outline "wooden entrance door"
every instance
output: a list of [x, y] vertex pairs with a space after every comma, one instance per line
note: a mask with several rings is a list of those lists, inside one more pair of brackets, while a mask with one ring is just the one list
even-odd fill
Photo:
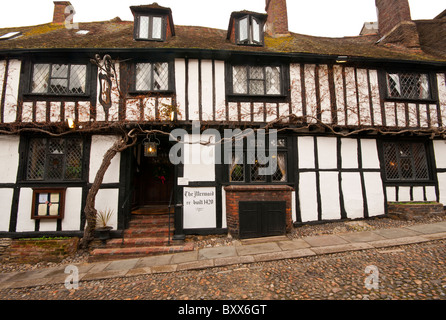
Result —
[[150, 157], [145, 157], [142, 151], [142, 145], [138, 146], [136, 171], [135, 174], [135, 192], [134, 203], [138, 206], [153, 206], [168, 205], [169, 203], [174, 184], [174, 165], [170, 164], [169, 155], [170, 145], [166, 140], [159, 145], [157, 157], [149, 158]]

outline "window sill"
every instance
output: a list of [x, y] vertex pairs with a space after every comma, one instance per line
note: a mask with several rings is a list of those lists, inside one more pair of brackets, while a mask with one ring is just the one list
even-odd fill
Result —
[[385, 102], [394, 102], [407, 103], [426, 104], [437, 104], [438, 102], [438, 100], [432, 99], [412, 99], [402, 98], [390, 97], [386, 97]]
[[288, 102], [288, 96], [286, 95], [243, 95], [227, 94], [227, 101], [230, 102], [269, 102], [273, 103], [282, 102]]

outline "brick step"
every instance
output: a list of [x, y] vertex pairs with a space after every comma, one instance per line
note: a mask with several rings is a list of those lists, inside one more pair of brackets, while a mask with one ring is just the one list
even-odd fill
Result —
[[[129, 227], [134, 227], [145, 226], [148, 228], [153, 227], [157, 227], [168, 226], [169, 224], [169, 220], [167, 219], [134, 219], [129, 222]], [[172, 218], [170, 221], [170, 226], [174, 225], [174, 222]]]
[[193, 251], [194, 247], [193, 243], [187, 243], [187, 244], [176, 246], [154, 246], [140, 247], [118, 248], [99, 248], [92, 250], [89, 260], [90, 262], [111, 260], [120, 259], [137, 258], [146, 256], [150, 256], [163, 254], [184, 252], [189, 251]]
[[[161, 246], [166, 246], [169, 242], [169, 237], [160, 236], [160, 237], [130, 238], [118, 239], [118, 238], [107, 241], [106, 248], [137, 247]], [[172, 237], [170, 240], [172, 241]]]
[[[168, 214], [160, 214], [162, 215], [154, 214], [132, 214], [131, 216], [131, 220], [147, 219], [162, 220], [168, 220]], [[174, 214], [172, 212], [171, 216], [172, 221], [173, 220]]]
[[[166, 238], [169, 234], [169, 229], [166, 225], [161, 227], [133, 227], [128, 229], [124, 231], [124, 238], [142, 238], [153, 237], [166, 236]], [[172, 236], [174, 232], [174, 228], [170, 228], [170, 233]]]

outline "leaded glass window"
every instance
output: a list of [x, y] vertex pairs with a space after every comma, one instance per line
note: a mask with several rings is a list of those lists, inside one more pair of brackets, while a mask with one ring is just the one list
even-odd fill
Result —
[[31, 86], [31, 92], [41, 94], [68, 95], [82, 95], [86, 93], [87, 66], [79, 64], [34, 64]]
[[402, 180], [429, 180], [429, 170], [426, 152], [425, 144], [420, 142], [383, 142], [383, 148], [385, 167], [386, 179], [395, 181]]
[[82, 176], [83, 144], [83, 139], [45, 138], [30, 138], [27, 166], [26, 179], [34, 181], [42, 181], [81, 180]]
[[233, 66], [232, 70], [233, 86], [233, 94], [238, 94], [258, 96], [270, 95], [272, 96], [281, 94], [282, 90], [282, 86], [281, 67], [277, 66]]
[[431, 99], [431, 94], [430, 87], [429, 78], [427, 74], [410, 73], [387, 73], [387, 88], [388, 96], [392, 98], [398, 98], [416, 100], [426, 100]]
[[135, 87], [136, 91], [165, 91], [169, 90], [169, 64], [162, 62], [155, 63], [140, 63], [136, 64], [136, 76]]

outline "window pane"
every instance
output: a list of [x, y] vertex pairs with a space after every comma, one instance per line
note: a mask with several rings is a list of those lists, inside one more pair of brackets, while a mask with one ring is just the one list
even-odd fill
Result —
[[82, 177], [82, 168], [83, 148], [83, 144], [82, 140], [78, 139], [70, 139], [66, 141], [66, 160], [65, 179], [70, 180], [80, 180]]
[[27, 176], [27, 180], [43, 180], [44, 176], [45, 165], [46, 159], [46, 139], [34, 139], [30, 141], [30, 147], [28, 155]]
[[429, 178], [429, 174], [426, 156], [425, 146], [421, 143], [417, 143], [413, 145], [413, 155], [414, 167], [416, 179], [423, 180], [428, 180]]
[[32, 88], [31, 89], [32, 93], [47, 93], [48, 89], [49, 75], [50, 65], [48, 64], [35, 64], [33, 70]]
[[249, 93], [252, 95], [262, 95], [265, 93], [264, 86], [264, 81], [262, 80], [251, 80], [250, 82], [249, 89]]
[[152, 67], [150, 63], [141, 63], [136, 65], [136, 90], [139, 91], [150, 91], [152, 87], [151, 79], [152, 79], [151, 75], [151, 71]]
[[50, 84], [49, 93], [58, 94], [64, 94], [68, 93], [68, 80], [66, 79], [51, 79]]
[[70, 79], [69, 92], [73, 94], [84, 94], [86, 91], [86, 80], [87, 66], [85, 65], [71, 65]]
[[388, 93], [390, 97], [410, 99], [430, 99], [430, 92], [429, 79], [427, 74], [405, 73], [398, 74], [388, 74], [387, 79], [387, 83]]
[[139, 21], [139, 38], [146, 39], [150, 38], [149, 37], [148, 31], [149, 29], [149, 17], [147, 16], [140, 16]]
[[286, 153], [282, 152], [277, 154], [277, 168], [275, 172], [272, 177], [272, 181], [279, 182], [286, 182], [287, 180], [287, 170]]
[[49, 180], [61, 180], [63, 176], [63, 155], [48, 155], [47, 174], [46, 178]]
[[246, 17], [239, 20], [239, 41], [247, 41], [248, 39], [248, 17]]
[[254, 79], [263, 80], [264, 78], [264, 68], [262, 67], [251, 67], [249, 68], [250, 72], [250, 79]]
[[169, 72], [168, 63], [156, 63], [154, 64], [153, 65], [153, 90], [157, 91], [168, 90], [169, 79], [168, 76]]
[[281, 93], [280, 90], [280, 68], [278, 67], [266, 67], [266, 88], [267, 92], [266, 93], [270, 95], [276, 95]]
[[253, 41], [257, 42], [261, 42], [260, 35], [260, 25], [255, 18], [252, 18], [252, 27]]
[[51, 77], [54, 78], [63, 78], [67, 79], [68, 77], [68, 65], [60, 64], [53, 64], [52, 67]]
[[161, 39], [162, 37], [162, 18], [160, 17], [153, 17], [152, 34], [152, 38], [155, 39]]
[[232, 182], [242, 182], [245, 180], [244, 177], [244, 169], [243, 158], [242, 160], [243, 155], [239, 155], [233, 154], [232, 157], [232, 163], [230, 167], [230, 174], [229, 174], [231, 183]]
[[247, 82], [247, 68], [243, 66], [234, 66], [233, 69], [233, 93], [236, 94], [246, 94], [248, 93]]

